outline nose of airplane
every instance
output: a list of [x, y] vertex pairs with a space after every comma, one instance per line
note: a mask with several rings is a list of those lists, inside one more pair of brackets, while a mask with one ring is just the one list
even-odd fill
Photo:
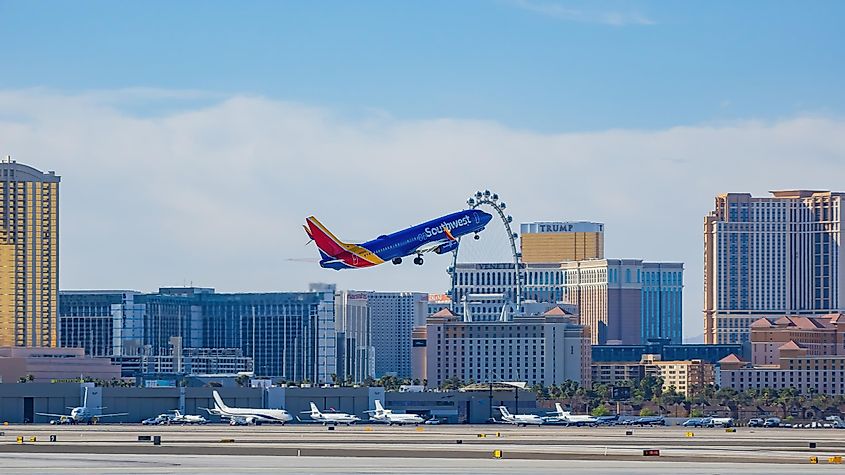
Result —
[[482, 225], [486, 225], [492, 220], [493, 216], [490, 214], [480, 210], [476, 210], [480, 213], [480, 217], [481, 223]]

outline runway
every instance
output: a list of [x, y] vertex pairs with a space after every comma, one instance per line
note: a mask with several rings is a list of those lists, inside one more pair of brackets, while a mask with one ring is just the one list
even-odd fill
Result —
[[[845, 456], [845, 430], [759, 429], [738, 428], [735, 433], [717, 429], [596, 427], [574, 428], [555, 427], [521, 428], [503, 425], [394, 427], [374, 425], [339, 427], [333, 430], [317, 425], [229, 427], [225, 425], [183, 426], [97, 425], [92, 426], [31, 425], [0, 427], [0, 461], [4, 473], [58, 473], [71, 468], [78, 473], [313, 473], [545, 473], [801, 473], [844, 469], [843, 465], [829, 464], [828, 457]], [[162, 445], [153, 445], [153, 441], [138, 438], [160, 436]], [[659, 456], [643, 456], [645, 449], [659, 450]], [[818, 465], [811, 466], [809, 457], [818, 457]], [[495, 450], [501, 450], [501, 459], [494, 458]]]

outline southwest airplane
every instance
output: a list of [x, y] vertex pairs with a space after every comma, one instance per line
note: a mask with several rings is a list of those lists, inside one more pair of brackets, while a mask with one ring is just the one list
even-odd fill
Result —
[[313, 216], [307, 218], [306, 233], [316, 243], [321, 255], [320, 267], [338, 270], [353, 268], [361, 268], [374, 266], [390, 260], [396, 265], [401, 264], [403, 257], [415, 255], [414, 264], [423, 265], [422, 254], [428, 252], [444, 254], [457, 248], [459, 237], [473, 233], [478, 240], [478, 233], [483, 230], [493, 216], [481, 210], [471, 209], [450, 214], [394, 233], [380, 236], [373, 240], [360, 244], [351, 244], [345, 243], [336, 237]]

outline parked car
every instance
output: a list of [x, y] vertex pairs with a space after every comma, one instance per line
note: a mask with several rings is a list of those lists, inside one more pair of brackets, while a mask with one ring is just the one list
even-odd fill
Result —
[[681, 425], [685, 427], [706, 427], [710, 425], [709, 419], [705, 418], [692, 418], [683, 422]]
[[748, 421], [748, 427], [763, 427], [765, 422], [764, 419], [760, 418], [753, 418]]
[[649, 426], [656, 425], [665, 426], [666, 424], [665, 418], [662, 416], [644, 416], [646, 417], [641, 417], [631, 422], [631, 425], [636, 425], [641, 427], [645, 426]]
[[776, 417], [769, 417], [771, 418], [767, 418], [764, 422], [763, 427], [779, 427], [781, 423], [781, 419]]

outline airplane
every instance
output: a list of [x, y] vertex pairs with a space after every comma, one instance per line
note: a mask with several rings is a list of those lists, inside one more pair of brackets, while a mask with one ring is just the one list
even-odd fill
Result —
[[499, 406], [498, 408], [502, 416], [502, 422], [516, 425], [519, 427], [524, 427], [528, 425], [541, 425], [545, 423], [544, 419], [539, 416], [532, 414], [510, 414], [508, 410], [505, 406]]
[[174, 424], [204, 424], [208, 422], [204, 417], [197, 415], [191, 415], [183, 414], [178, 410], [172, 410], [172, 417], [169, 421], [169, 423]]
[[414, 414], [394, 414], [392, 410], [386, 409], [383, 406], [380, 400], [376, 399], [375, 402], [375, 411], [365, 411], [371, 414], [370, 420], [377, 422], [386, 423], [392, 426], [395, 424], [400, 425], [409, 424], [413, 424], [417, 425], [424, 422], [424, 420], [421, 416]]
[[589, 415], [574, 415], [568, 411], [564, 411], [560, 403], [555, 403], [556, 411], [550, 412], [547, 414], [553, 414], [553, 416], [544, 418], [547, 423], [581, 426], [586, 425], [595, 425], [598, 421], [598, 419]]
[[123, 413], [103, 414], [99, 413], [106, 407], [88, 407], [88, 401], [89, 387], [84, 387], [83, 406], [73, 407], [67, 407], [72, 411], [68, 414], [36, 413], [38, 415], [50, 417], [57, 417], [58, 419], [50, 421], [50, 424], [78, 424], [82, 422], [95, 423], [101, 418], [106, 417], [115, 417], [128, 415], [128, 413]]
[[321, 256], [320, 267], [338, 270], [370, 267], [389, 261], [396, 265], [402, 264], [402, 257], [415, 255], [413, 262], [417, 265], [423, 265], [423, 254], [429, 252], [444, 254], [457, 248], [461, 237], [473, 233], [476, 240], [480, 237], [478, 233], [483, 230], [493, 216], [478, 209], [470, 209], [449, 214], [433, 220], [387, 235], [380, 235], [376, 239], [360, 244], [351, 244], [343, 242], [334, 235], [313, 216], [308, 217], [304, 228], [310, 239], [316, 243]]
[[315, 422], [321, 423], [324, 425], [332, 424], [336, 426], [339, 424], [345, 424], [348, 426], [361, 420], [358, 416], [342, 413], [335, 412], [325, 413], [320, 412], [314, 402], [310, 402], [311, 411], [303, 411], [302, 413], [310, 415], [311, 419]]
[[215, 403], [215, 409], [206, 409], [211, 415], [218, 415], [223, 418], [229, 419], [231, 425], [259, 425], [263, 423], [279, 423], [283, 425], [292, 420], [292, 416], [284, 409], [237, 408], [230, 407], [226, 405], [216, 390], [212, 392]]

